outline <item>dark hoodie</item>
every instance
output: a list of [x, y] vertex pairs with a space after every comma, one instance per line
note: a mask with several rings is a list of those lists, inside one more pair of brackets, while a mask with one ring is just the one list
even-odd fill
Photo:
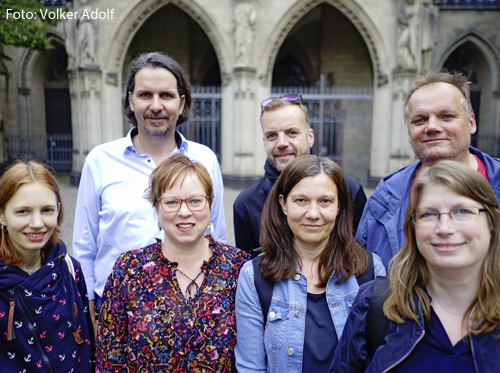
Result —
[[[267, 197], [281, 173], [266, 160], [264, 177], [251, 185], [241, 192], [235, 201], [233, 207], [233, 217], [236, 246], [244, 251], [249, 252], [254, 249], [260, 247], [260, 216], [264, 206]], [[353, 177], [349, 174], [343, 173], [344, 178], [351, 198], [353, 213], [353, 234], [355, 234], [367, 199], [361, 184]], [[318, 155], [312, 147], [309, 153]]]
[[0, 261], [0, 372], [94, 372], [94, 362], [95, 340], [88, 305], [85, 282], [82, 275], [80, 264], [72, 258], [76, 279], [73, 279], [71, 272], [64, 258], [67, 253], [66, 246], [62, 242], [57, 245], [49, 243], [48, 252], [44, 265], [31, 276], [16, 266], [6, 264]]

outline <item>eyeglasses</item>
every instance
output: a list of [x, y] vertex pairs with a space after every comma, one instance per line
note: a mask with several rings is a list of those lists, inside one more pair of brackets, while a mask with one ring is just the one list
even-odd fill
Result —
[[301, 103], [303, 104], [302, 96], [299, 94], [287, 94], [289, 95], [285, 95], [276, 97], [272, 97], [265, 100], [261, 102], [261, 110], [275, 100], [279, 98], [283, 99], [284, 101], [288, 101], [288, 102], [300, 100]]
[[422, 226], [433, 227], [437, 226], [440, 216], [444, 214], [448, 214], [453, 222], [457, 225], [468, 223], [472, 220], [476, 218], [482, 212], [488, 211], [484, 208], [472, 207], [457, 207], [448, 212], [438, 212], [433, 210], [423, 211], [418, 211], [411, 215], [414, 224], [418, 226]]
[[187, 207], [191, 212], [200, 211], [206, 207], [207, 201], [210, 197], [208, 196], [196, 196], [189, 198], [185, 199], [181, 199], [172, 197], [164, 197], [157, 200], [160, 204], [164, 212], [169, 213], [178, 212], [180, 209], [183, 202], [185, 202]]

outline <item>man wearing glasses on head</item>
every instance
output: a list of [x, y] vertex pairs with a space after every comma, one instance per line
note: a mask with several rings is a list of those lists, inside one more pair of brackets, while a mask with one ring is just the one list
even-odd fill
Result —
[[[264, 147], [267, 154], [267, 160], [264, 166], [265, 172], [264, 176], [241, 192], [233, 205], [236, 247], [249, 252], [254, 249], [260, 247], [259, 235], [260, 225], [260, 215], [268, 195], [283, 169], [296, 157], [306, 154], [317, 154], [312, 147], [314, 142], [314, 132], [310, 125], [307, 107], [303, 105], [301, 94], [291, 94], [267, 99], [261, 103], [261, 124], [263, 132]], [[366, 200], [366, 196], [362, 187], [356, 179], [349, 175], [344, 174], [351, 198], [353, 209], [353, 225], [355, 234]]]

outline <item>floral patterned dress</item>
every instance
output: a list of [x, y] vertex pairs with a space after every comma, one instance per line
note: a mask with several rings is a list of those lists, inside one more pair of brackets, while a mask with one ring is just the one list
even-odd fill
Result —
[[234, 347], [236, 342], [235, 299], [237, 282], [240, 270], [245, 261], [249, 259], [249, 254], [230, 246], [216, 242], [207, 235], [213, 254], [209, 260], [203, 264], [204, 279], [197, 295], [191, 299], [186, 299], [180, 290], [176, 277], [177, 264], [164, 257], [161, 248], [161, 240], [157, 239], [157, 243], [138, 250], [126, 252], [117, 260], [104, 290], [98, 332], [97, 372], [234, 372]]

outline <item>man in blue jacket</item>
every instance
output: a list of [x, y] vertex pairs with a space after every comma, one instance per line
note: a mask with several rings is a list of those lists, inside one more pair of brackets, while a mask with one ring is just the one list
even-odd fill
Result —
[[[266, 173], [263, 177], [240, 193], [233, 206], [234, 215], [233, 216], [236, 247], [248, 252], [260, 246], [259, 234], [260, 230], [260, 216], [268, 195], [283, 169], [296, 157], [306, 154], [317, 154], [312, 147], [314, 143], [314, 132], [310, 125], [307, 107], [303, 105], [301, 95], [286, 95], [279, 98], [271, 98], [263, 101], [261, 105], [261, 122], [264, 138], [264, 146], [267, 154], [267, 158], [264, 168]], [[354, 177], [344, 173], [344, 177], [350, 194], [353, 208], [353, 232], [356, 231], [366, 200], [366, 196], [362, 187]]]
[[411, 187], [415, 178], [422, 169], [444, 159], [455, 160], [468, 165], [482, 174], [489, 182], [495, 193], [497, 200], [500, 200], [500, 161], [470, 146], [471, 136], [477, 129], [475, 118], [470, 100], [469, 81], [460, 73], [443, 72], [429, 72], [419, 77], [407, 95], [404, 106], [404, 118], [408, 131], [408, 139], [419, 161], [384, 177], [370, 197], [365, 207], [356, 235], [356, 240], [367, 249], [379, 255], [387, 269], [390, 260], [403, 244], [405, 240], [403, 228]]

